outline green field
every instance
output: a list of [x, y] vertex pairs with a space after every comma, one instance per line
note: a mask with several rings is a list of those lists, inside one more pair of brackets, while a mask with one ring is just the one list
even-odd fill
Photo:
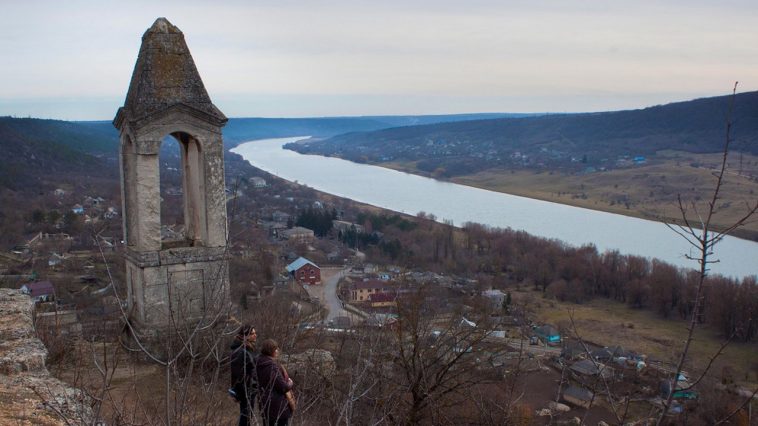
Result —
[[[669, 320], [660, 318], [650, 311], [633, 309], [624, 304], [604, 299], [598, 299], [581, 305], [542, 298], [542, 292], [527, 290], [513, 293], [514, 300], [528, 301], [534, 309], [536, 318], [541, 322], [552, 324], [566, 331], [564, 335], [578, 334], [582, 339], [599, 345], [610, 346], [618, 345], [641, 354], [646, 354], [651, 359], [672, 363], [677, 360], [687, 334], [687, 322], [683, 320]], [[755, 355], [758, 351], [758, 343], [743, 343], [731, 342], [716, 360], [708, 375], [720, 381], [724, 367], [733, 368], [735, 382], [749, 387], [758, 383], [758, 361]], [[696, 330], [694, 343], [691, 347], [689, 361], [685, 368], [691, 375], [696, 374], [704, 369], [708, 361], [717, 351], [725, 338], [706, 326], [702, 326]], [[570, 317], [573, 317], [575, 328], [571, 322]]]

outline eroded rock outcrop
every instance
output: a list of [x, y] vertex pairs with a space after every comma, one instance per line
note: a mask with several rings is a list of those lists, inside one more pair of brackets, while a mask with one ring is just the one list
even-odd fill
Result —
[[0, 289], [0, 424], [27, 425], [60, 425], [71, 424], [91, 424], [93, 416], [89, 401], [82, 391], [71, 387], [65, 383], [51, 376], [45, 364], [47, 350], [41, 341], [36, 337], [33, 321], [33, 303], [30, 297], [12, 289]]

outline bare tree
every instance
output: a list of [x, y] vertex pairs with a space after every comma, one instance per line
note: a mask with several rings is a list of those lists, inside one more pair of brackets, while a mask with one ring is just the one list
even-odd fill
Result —
[[440, 315], [439, 308], [428, 304], [426, 298], [429, 294], [427, 287], [422, 287], [417, 291], [403, 296], [398, 303], [398, 321], [392, 332], [391, 351], [394, 355], [394, 381], [401, 386], [405, 395], [400, 400], [400, 410], [390, 418], [394, 422], [416, 425], [428, 420], [436, 424], [455, 422], [449, 409], [456, 406], [459, 416], [462, 404], [469, 402], [473, 390], [483, 384], [501, 382], [503, 378], [492, 374], [493, 368], [489, 361], [505, 349], [503, 344], [487, 344], [492, 334], [492, 324], [487, 310], [467, 314], [470, 318], [463, 317], [461, 310], [453, 310], [446, 315]]
[[[682, 224], [667, 224], [667, 226], [687, 241], [694, 254], [690, 254], [686, 257], [698, 263], [698, 273], [695, 297], [684, 344], [671, 380], [671, 389], [664, 403], [656, 424], [660, 425], [669, 411], [678, 382], [688, 358], [695, 330], [699, 324], [706, 302], [705, 297], [710, 265], [719, 261], [715, 256], [715, 246], [729, 234], [746, 223], [758, 210], [758, 200], [753, 203], [745, 201], [745, 212], [737, 221], [719, 230], [713, 225], [727, 170], [730, 145], [733, 140], [733, 113], [736, 96], [737, 82], [735, 82], [726, 118], [725, 134], [720, 167], [714, 174], [715, 180], [714, 188], [704, 210], [694, 201], [687, 203], [678, 195], [678, 206], [681, 217]], [[716, 357], [720, 355], [730, 339], [720, 347], [699, 377], [690, 386], [697, 384], [708, 372]]]

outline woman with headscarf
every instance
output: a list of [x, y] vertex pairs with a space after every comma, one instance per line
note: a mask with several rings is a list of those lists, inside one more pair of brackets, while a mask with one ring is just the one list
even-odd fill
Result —
[[284, 368], [279, 365], [277, 361], [280, 351], [277, 342], [271, 339], [266, 339], [261, 346], [261, 354], [257, 361], [256, 370], [257, 374], [259, 403], [264, 425], [269, 426], [286, 426], [293, 413], [294, 403], [290, 392], [293, 387], [293, 382], [288, 376]]

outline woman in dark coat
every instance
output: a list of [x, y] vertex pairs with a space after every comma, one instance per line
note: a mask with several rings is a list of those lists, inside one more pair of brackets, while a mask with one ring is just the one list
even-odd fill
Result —
[[276, 361], [279, 354], [279, 346], [274, 340], [268, 339], [261, 344], [261, 354], [257, 361], [256, 370], [257, 374], [259, 403], [264, 425], [269, 426], [286, 426], [292, 415], [292, 409], [288, 400], [287, 393], [293, 388], [293, 382], [287, 376], [284, 370]]
[[240, 414], [238, 426], [250, 426], [256, 395], [257, 387], [255, 362], [257, 358], [254, 349], [257, 336], [255, 328], [250, 325], [244, 325], [240, 327], [235, 340], [231, 347], [231, 387], [230, 389], [240, 406]]

